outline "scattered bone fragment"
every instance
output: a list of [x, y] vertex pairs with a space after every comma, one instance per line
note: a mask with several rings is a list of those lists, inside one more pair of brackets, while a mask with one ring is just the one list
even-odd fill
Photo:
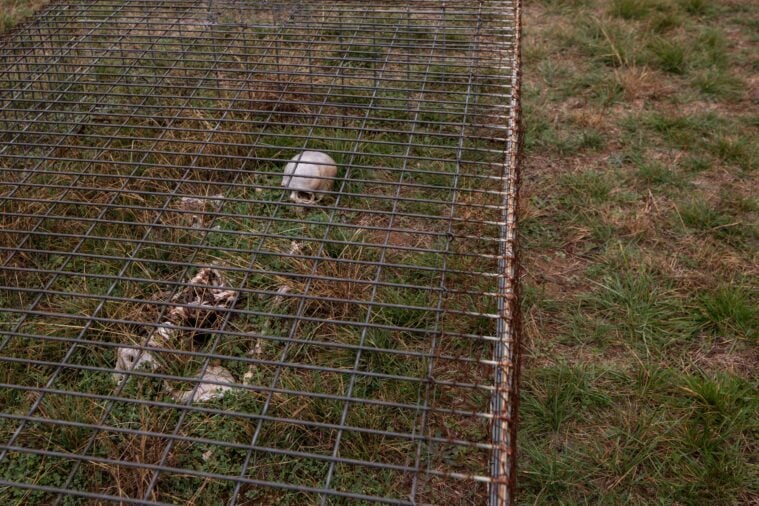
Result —
[[299, 204], [315, 204], [324, 197], [324, 192], [330, 191], [334, 184], [334, 179], [337, 175], [337, 167], [335, 161], [326, 153], [315, 151], [305, 151], [294, 156], [285, 167], [281, 185], [291, 190], [289, 199]]
[[246, 371], [243, 376], [243, 384], [249, 385], [253, 383], [253, 379], [255, 375], [253, 365], [250, 365]]
[[223, 204], [224, 194], [218, 194], [213, 196], [201, 197], [181, 197], [177, 203], [175, 208], [180, 213], [170, 213], [179, 215], [172, 220], [170, 217], [169, 222], [173, 221], [182, 226], [189, 226], [193, 228], [203, 228], [211, 222], [213, 217], [210, 213], [215, 213], [221, 210]]
[[117, 385], [121, 385], [128, 376], [123, 372], [130, 372], [144, 366], [152, 371], [157, 370], [158, 364], [153, 356], [149, 351], [132, 348], [122, 347], [117, 349], [117, 362], [113, 378]]
[[[147, 350], [142, 350], [135, 348], [121, 347], [117, 349], [117, 362], [113, 376], [115, 382], [119, 385], [126, 379], [127, 375], [122, 373], [124, 371], [130, 371], [138, 369], [144, 365], [153, 372], [160, 366], [152, 353]], [[148, 346], [158, 348], [167, 346], [175, 336], [177, 331], [170, 322], [165, 322], [162, 326], [157, 328], [148, 341]]]
[[303, 251], [301, 246], [300, 243], [299, 243], [295, 241], [291, 241], [289, 252], [289, 255], [302, 255]]
[[228, 386], [236, 383], [235, 379], [227, 369], [221, 366], [209, 366], [203, 375], [195, 376], [201, 380], [201, 382], [196, 389], [192, 388], [182, 391], [175, 391], [168, 388], [173, 398], [179, 402], [185, 403], [191, 400], [198, 402], [205, 402], [222, 397], [227, 392], [235, 388]]
[[[190, 280], [189, 285], [172, 297], [170, 302], [185, 305], [181, 307], [170, 307], [164, 316], [165, 320], [151, 333], [147, 346], [158, 348], [172, 348], [183, 333], [178, 327], [196, 327], [200, 329], [209, 327], [216, 319], [220, 310], [231, 307], [237, 299], [239, 292], [226, 287], [223, 275], [217, 269], [203, 268]], [[120, 346], [117, 350], [117, 362], [113, 376], [115, 382], [119, 385], [128, 377], [124, 372], [131, 371], [141, 366], [145, 366], [154, 372], [159, 366], [156, 358], [150, 351]]]
[[256, 341], [255, 345], [248, 351], [246, 353], [247, 356], [260, 356], [263, 352], [262, 338], [257, 338]]
[[224, 278], [218, 270], [209, 268], [203, 268], [190, 280], [189, 285], [208, 285], [206, 286], [188, 286], [171, 298], [171, 302], [186, 305], [182, 307], [172, 307], [167, 313], [167, 318], [169, 322], [179, 326], [195, 326], [202, 327], [212, 322], [215, 314], [219, 309], [231, 307], [238, 295], [238, 291], [226, 288]]
[[290, 287], [286, 285], [283, 285], [278, 288], [276, 296], [272, 299], [272, 304], [275, 308], [280, 305], [284, 302], [285, 295], [291, 291]]
[[[260, 357], [263, 353], [263, 343], [261, 338], [257, 338], [254, 345], [251, 349], [246, 352], [246, 356], [253, 357]], [[243, 376], [243, 384], [249, 385], [253, 383], [253, 379], [255, 376], [255, 364], [249, 364], [247, 369]]]
[[159, 347], [166, 347], [169, 343], [173, 342], [179, 332], [175, 325], [169, 321], [162, 323], [162, 326], [158, 327], [148, 343], [152, 346]]

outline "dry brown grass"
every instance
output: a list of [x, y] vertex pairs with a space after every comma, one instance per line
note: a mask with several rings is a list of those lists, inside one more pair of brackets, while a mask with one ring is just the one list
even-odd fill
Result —
[[[307, 296], [302, 298], [289, 297], [285, 293], [283, 304], [293, 311], [302, 305], [300, 313], [306, 316], [338, 321], [353, 321], [365, 314], [366, 308], [361, 305], [362, 301], [368, 302], [371, 297], [372, 283], [377, 267], [358, 262], [370, 260], [373, 256], [368, 248], [345, 248], [342, 255], [334, 258], [325, 255], [320, 258], [308, 258], [290, 257], [288, 263], [294, 276], [289, 277], [275, 276], [280, 285], [289, 289], [288, 293], [301, 294]], [[304, 255], [315, 255], [318, 251], [318, 243], [309, 243], [305, 248]]]

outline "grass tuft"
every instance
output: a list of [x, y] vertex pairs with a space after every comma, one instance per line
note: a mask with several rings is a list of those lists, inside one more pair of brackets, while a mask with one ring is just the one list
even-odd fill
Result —
[[711, 6], [709, 0], [679, 0], [679, 6], [687, 13], [693, 16], [703, 16], [707, 14], [711, 11]]
[[653, 6], [651, 0], [613, 0], [609, 9], [610, 14], [627, 20], [639, 20], [647, 17]]
[[743, 80], [728, 70], [720, 70], [716, 68], [712, 68], [696, 74], [693, 79], [693, 86], [704, 95], [712, 99], [735, 100], [741, 98], [744, 93], [745, 88], [745, 84]]
[[658, 38], [648, 45], [653, 55], [655, 64], [661, 69], [667, 72], [675, 74], [681, 74], [685, 73], [687, 64], [686, 59], [686, 50], [681, 44], [674, 40], [662, 38]]
[[699, 298], [698, 321], [700, 328], [704, 331], [723, 338], [741, 337], [759, 339], [759, 312], [756, 301], [752, 299], [750, 292], [743, 287], [732, 285], [726, 285], [703, 295]]

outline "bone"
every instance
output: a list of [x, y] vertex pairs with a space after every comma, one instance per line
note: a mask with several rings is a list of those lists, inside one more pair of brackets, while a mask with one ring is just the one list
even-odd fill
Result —
[[292, 158], [285, 168], [281, 185], [291, 190], [289, 198], [296, 203], [310, 205], [317, 203], [323, 198], [324, 194], [332, 189], [337, 172], [336, 162], [326, 153], [315, 151], [305, 151]]
[[272, 302], [272, 306], [276, 307], [280, 305], [284, 302], [285, 295], [291, 291], [290, 287], [286, 285], [281, 285], [277, 291], [277, 295], [273, 297]]
[[112, 376], [117, 385], [121, 385], [126, 379], [128, 375], [123, 372], [129, 372], [144, 367], [154, 372], [158, 367], [158, 364], [152, 354], [148, 351], [132, 348], [121, 347], [117, 349], [117, 363], [115, 368], [115, 372]]
[[[146, 345], [156, 348], [171, 348], [182, 335], [181, 326], [194, 326], [201, 328], [208, 322], [213, 321], [212, 317], [221, 309], [231, 307], [238, 297], [238, 291], [226, 288], [223, 274], [215, 269], [203, 268], [190, 281], [190, 285], [209, 285], [206, 287], [188, 286], [172, 297], [170, 302], [185, 305], [181, 307], [173, 307], [166, 312], [164, 321], [152, 333]], [[113, 378], [117, 385], [121, 385], [128, 376], [125, 372], [129, 372], [141, 367], [154, 371], [160, 366], [155, 357], [150, 351], [120, 346], [117, 350], [117, 361]]]
[[303, 251], [301, 244], [295, 241], [291, 241], [290, 246], [289, 252], [287, 252], [291, 255], [300, 255], [304, 252]]
[[202, 381], [197, 387], [193, 395], [193, 389], [181, 391], [177, 391], [167, 388], [171, 393], [172, 397], [178, 402], [185, 403], [192, 401], [199, 402], [207, 402], [224, 396], [226, 392], [228, 392], [235, 389], [227, 385], [236, 383], [235, 379], [232, 375], [226, 368], [219, 366], [209, 366], [206, 370], [204, 374], [195, 376]]
[[171, 302], [185, 305], [190, 307], [173, 307], [167, 313], [167, 320], [176, 325], [183, 325], [190, 321], [195, 323], [204, 321], [216, 310], [229, 307], [234, 303], [238, 295], [238, 291], [226, 288], [224, 279], [221, 273], [215, 269], [203, 268], [189, 281], [190, 285], [207, 285], [213, 288], [199, 286], [188, 286], [171, 298]]
[[211, 221], [212, 216], [205, 213], [217, 212], [222, 208], [224, 195], [221, 194], [205, 197], [182, 197], [176, 205], [176, 210], [185, 211], [180, 214], [179, 222], [185, 225], [189, 225], [193, 228], [203, 228], [206, 223]]

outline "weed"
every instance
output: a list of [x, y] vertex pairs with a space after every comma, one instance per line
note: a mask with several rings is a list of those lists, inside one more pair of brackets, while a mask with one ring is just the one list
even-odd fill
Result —
[[661, 12], [651, 17], [650, 23], [651, 29], [655, 32], [660, 34], [669, 32], [676, 28], [680, 27], [682, 24], [682, 19], [676, 13], [670, 12]]
[[585, 171], [576, 173], [564, 175], [561, 179], [562, 185], [566, 187], [568, 191], [568, 198], [567, 202], [581, 206], [589, 204], [599, 204], [605, 202], [610, 198], [613, 187], [612, 181], [608, 174], [600, 171]]
[[522, 407], [528, 415], [525, 415], [532, 425], [524, 429], [530, 432], [534, 431], [542, 434], [560, 431], [563, 425], [573, 419], [585, 419], [590, 416], [589, 409], [601, 409], [609, 404], [611, 398], [594, 386], [594, 372], [576, 368], [565, 364], [558, 364], [537, 371], [538, 377], [542, 380], [533, 386], [536, 390]]
[[682, 178], [673, 167], [668, 167], [661, 163], [651, 161], [641, 163], [639, 167], [637, 175], [639, 179], [649, 185], [655, 186], [664, 185], [681, 185]]
[[678, 0], [679, 6], [687, 13], [693, 16], [702, 16], [707, 14], [711, 12], [711, 7], [710, 3], [706, 0]]
[[691, 156], [685, 160], [682, 164], [686, 169], [694, 173], [702, 172], [707, 170], [711, 167], [711, 163], [708, 159], [698, 156]]
[[625, 67], [635, 65], [639, 59], [640, 49], [639, 42], [635, 36], [635, 31], [631, 28], [622, 23], [599, 18], [588, 20], [583, 20], [577, 26], [565, 39], [566, 43], [579, 46], [587, 54], [597, 61], [613, 67]]
[[710, 151], [721, 160], [727, 163], [734, 164], [746, 171], [754, 171], [759, 165], [759, 144], [754, 140], [741, 136], [734, 137], [732, 136], [720, 135], [709, 146]]

